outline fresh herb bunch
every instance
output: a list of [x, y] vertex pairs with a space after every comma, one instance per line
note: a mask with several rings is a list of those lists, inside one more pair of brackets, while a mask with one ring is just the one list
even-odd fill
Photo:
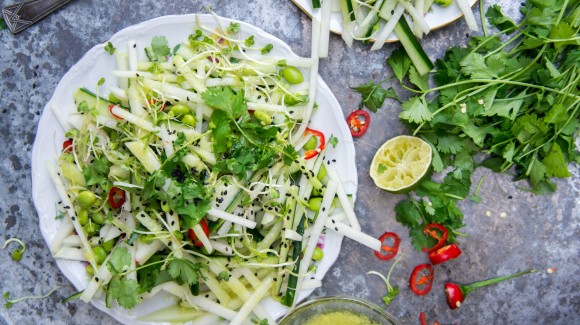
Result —
[[[580, 124], [579, 118], [580, 98], [578, 91], [580, 79], [580, 55], [578, 31], [580, 27], [580, 3], [560, 0], [546, 2], [528, 1], [521, 9], [525, 17], [519, 25], [503, 14], [499, 6], [495, 5], [489, 8], [486, 14], [489, 22], [500, 30], [496, 34], [472, 37], [465, 48], [456, 47], [448, 49], [443, 59], [436, 62], [436, 71], [432, 74], [436, 88], [415, 90], [417, 95], [404, 103], [400, 117], [415, 129], [415, 133], [431, 143], [436, 150], [433, 165], [435, 171], [440, 172], [449, 166], [456, 169], [455, 176], [461, 178], [461, 173], [470, 172], [476, 164], [475, 155], [480, 152], [489, 153], [490, 157], [480, 164], [496, 171], [505, 172], [515, 167], [515, 179], [529, 179], [533, 193], [552, 193], [556, 187], [550, 178], [571, 176], [565, 163], [579, 160], [574, 144], [574, 133]], [[394, 70], [400, 68], [389, 61]]]
[[[400, 117], [419, 136], [432, 145], [434, 155], [432, 165], [435, 172], [450, 171], [441, 184], [427, 179], [415, 192], [415, 196], [401, 202], [396, 206], [397, 220], [409, 228], [415, 249], [428, 246], [429, 239], [421, 233], [424, 225], [435, 222], [445, 225], [449, 231], [449, 241], [453, 242], [457, 229], [463, 226], [463, 215], [455, 203], [468, 197], [471, 185], [470, 176], [475, 167], [482, 165], [497, 172], [513, 172], [515, 180], [527, 179], [534, 193], [543, 194], [555, 191], [556, 185], [551, 179], [569, 177], [567, 163], [580, 160], [574, 144], [575, 133], [579, 127], [580, 97], [578, 93], [580, 85], [580, 38], [578, 34], [580, 27], [580, 3], [573, 1], [562, 0], [544, 1], [530, 0], [520, 8], [525, 18], [518, 24], [503, 14], [499, 6], [493, 5], [487, 11], [486, 16], [490, 24], [498, 29], [497, 33], [490, 35], [484, 27], [484, 35], [471, 37], [467, 47], [454, 47], [447, 50], [443, 59], [436, 60], [436, 70], [431, 73], [435, 88], [428, 87], [429, 75], [418, 78], [408, 57], [402, 49], [394, 52], [387, 62], [405, 88], [416, 94], [403, 103]], [[479, 153], [489, 154], [482, 162], [475, 159]]]

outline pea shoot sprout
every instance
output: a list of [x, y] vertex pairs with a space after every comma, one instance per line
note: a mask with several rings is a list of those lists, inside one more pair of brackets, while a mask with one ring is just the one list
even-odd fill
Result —
[[33, 299], [43, 299], [48, 297], [55, 291], [60, 288], [62, 287], [58, 286], [57, 286], [44, 295], [36, 296], [27, 296], [19, 298], [12, 300], [9, 297], [10, 293], [8, 292], [4, 292], [5, 308], [11, 308], [14, 304], [19, 302], [21, 301]]
[[401, 260], [404, 255], [404, 249], [397, 257], [394, 262], [391, 266], [388, 273], [386, 278], [381, 274], [380, 273], [375, 271], [370, 271], [366, 273], [369, 274], [373, 274], [378, 276], [383, 279], [387, 287], [387, 293], [383, 298], [384, 303], [388, 306], [393, 299], [399, 294], [399, 286], [394, 286], [396, 287], [391, 286], [390, 282], [390, 278], [393, 270], [397, 263]]
[[2, 248], [5, 249], [9, 243], [14, 242], [18, 243], [21, 247], [22, 248], [14, 250], [11, 252], [11, 256], [13, 260], [19, 262], [22, 258], [22, 256], [26, 249], [26, 245], [19, 239], [14, 237], [7, 240], [5, 242]]

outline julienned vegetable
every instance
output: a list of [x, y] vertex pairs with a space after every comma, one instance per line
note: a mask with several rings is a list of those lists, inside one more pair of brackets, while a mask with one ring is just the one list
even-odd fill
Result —
[[462, 304], [467, 295], [476, 289], [494, 284], [523, 275], [531, 273], [538, 272], [534, 269], [531, 269], [519, 272], [510, 275], [498, 277], [493, 278], [477, 282], [472, 283], [467, 285], [462, 285], [450, 282], [445, 284], [445, 290], [447, 302], [450, 308], [453, 309], [459, 308]]
[[[114, 103], [98, 95], [104, 92], [99, 81], [94, 91], [81, 87], [74, 94], [76, 110], [65, 123], [74, 127], [65, 134], [74, 143], [59, 155], [57, 168], [49, 163], [48, 169], [61, 200], [62, 224], [50, 247], [55, 257], [88, 262], [86, 270], [90, 280], [78, 297], [88, 302], [103, 290], [106, 306], [130, 309], [162, 291], [175, 296], [180, 304], [139, 317], [143, 321], [165, 317], [164, 321], [183, 321], [183, 314], [212, 324], [223, 318], [233, 324], [242, 322], [251, 315], [275, 323], [260, 301], [267, 295], [292, 307], [301, 288], [313, 288], [321, 284], [315, 276], [316, 262], [325, 257], [316, 246], [322, 233], [332, 231], [348, 236], [375, 250], [380, 249], [380, 241], [361, 232], [348, 195], [330, 161], [325, 159], [325, 133], [308, 127], [316, 89], [318, 51], [312, 58], [278, 57], [271, 54], [251, 36], [242, 37], [242, 31], [233, 22], [226, 30], [205, 26], [198, 22], [195, 32], [171, 51], [165, 37], [155, 36], [147, 48], [148, 61], [137, 62], [137, 48], [142, 45], [129, 42], [128, 53], [122, 53], [119, 46], [113, 51], [120, 63], [113, 75], [120, 79], [119, 86], [110, 87]], [[281, 76], [282, 70], [291, 66], [310, 75], [303, 84], [289, 85], [300, 80], [296, 74]], [[313, 211], [307, 204], [313, 191], [322, 196], [318, 211]], [[284, 105], [289, 96], [308, 100]], [[331, 136], [329, 142], [335, 147], [338, 139]]]

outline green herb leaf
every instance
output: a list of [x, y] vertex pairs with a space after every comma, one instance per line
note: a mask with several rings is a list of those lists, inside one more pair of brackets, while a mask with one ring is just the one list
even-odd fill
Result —
[[151, 47], [153, 51], [157, 56], [159, 58], [165, 57], [166, 56], [170, 54], [170, 49], [168, 45], [167, 39], [163, 36], [154, 36], [152, 39], [151, 43]]
[[121, 273], [125, 271], [130, 267], [132, 258], [131, 259], [131, 255], [126, 247], [115, 247], [111, 253], [109, 259], [107, 263], [107, 267], [111, 273], [111, 274], [116, 275]]
[[272, 44], [268, 44], [264, 46], [261, 50], [261, 54], [264, 55], [268, 54], [273, 49], [273, 45]]
[[117, 276], [114, 276], [109, 283], [107, 291], [118, 303], [122, 307], [126, 309], [131, 309], [135, 307], [140, 301], [138, 294], [139, 292], [139, 286], [136, 280], [123, 279]]
[[250, 47], [254, 45], [255, 43], [254, 39], [254, 35], [249, 36], [247, 39], [245, 39], [244, 43], [246, 47]]
[[382, 107], [386, 98], [390, 98], [394, 99], [399, 100], [399, 98], [392, 88], [386, 89], [380, 86], [382, 82], [376, 84], [371, 79], [367, 84], [354, 87], [350, 87], [355, 91], [361, 94], [362, 98], [359, 108], [366, 107], [371, 111], [375, 112]]
[[231, 22], [227, 29], [228, 32], [233, 33], [237, 33], [239, 30], [240, 24], [238, 23]]
[[108, 41], [104, 47], [105, 51], [109, 53], [111, 55], [113, 55], [114, 54], [116, 50], [112, 43], [109, 40], [109, 43]]
[[203, 276], [200, 272], [204, 265], [200, 263], [193, 263], [191, 260], [175, 258], [169, 262], [167, 268], [169, 275], [173, 278], [177, 280], [181, 283], [186, 283], [190, 285], [197, 283]]
[[402, 82], [412, 64], [411, 60], [404, 49], [401, 47], [393, 51], [391, 55], [386, 61], [399, 81]]

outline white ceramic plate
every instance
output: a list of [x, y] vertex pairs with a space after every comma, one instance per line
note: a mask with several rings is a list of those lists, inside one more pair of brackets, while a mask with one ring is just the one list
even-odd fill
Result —
[[[117, 79], [108, 73], [116, 68], [114, 57], [105, 52], [103, 43], [89, 50], [83, 58], [67, 72], [57, 86], [53, 96], [47, 104], [41, 116], [32, 154], [32, 188], [33, 198], [38, 214], [41, 233], [49, 246], [61, 222], [55, 219], [55, 206], [59, 199], [46, 168], [46, 161], [55, 162], [65, 138], [63, 129], [49, 107], [56, 106], [65, 116], [74, 111], [73, 93], [80, 86], [94, 88], [101, 77], [105, 78], [106, 82], [100, 89], [104, 92], [111, 85], [116, 85]], [[357, 178], [353, 142], [340, 106], [333, 94], [323, 80], [319, 77], [317, 97], [319, 108], [311, 120], [311, 127], [322, 130], [328, 137], [332, 134], [340, 140], [338, 146], [327, 153], [327, 159], [336, 159], [336, 166], [343, 178], [345, 189], [350, 193], [356, 194]], [[162, 35], [168, 39], [170, 46], [178, 44], [195, 30], [196, 15], [159, 17], [122, 30], [113, 36], [110, 41], [120, 50], [125, 50], [129, 40], [136, 40], [139, 50], [140, 60], [144, 60], [143, 47], [149, 45], [153, 36]], [[94, 300], [93, 304], [116, 319], [127, 324], [143, 324], [134, 318], [173, 303], [167, 296], [155, 296], [151, 301], [147, 301], [130, 311], [118, 307], [107, 309], [102, 298]], [[255, 35], [256, 45], [274, 44], [272, 55], [296, 56], [285, 43], [271, 35], [246, 23], [240, 22], [240, 38], [244, 39], [251, 35]], [[330, 230], [326, 236], [326, 244], [324, 250], [324, 258], [317, 269], [316, 278], [321, 280], [336, 260], [340, 250], [342, 237]], [[57, 265], [78, 290], [84, 289], [89, 280], [81, 263], [75, 261], [57, 260]], [[282, 317], [288, 309], [271, 299], [264, 302], [273, 318]], [[198, 15], [201, 24], [215, 28], [217, 23], [212, 15]], [[298, 295], [301, 300], [311, 294], [313, 290], [305, 290]], [[232, 20], [220, 19], [221, 26], [227, 27]]]
[[[454, 0], [451, 5], [445, 8], [434, 4], [431, 11], [425, 15], [425, 19], [432, 31], [445, 26], [463, 16], [463, 15], [456, 2]], [[313, 10], [311, 0], [290, 0], [310, 17], [315, 16], [319, 21], [321, 18], [320, 9]], [[330, 26], [331, 31], [337, 34], [342, 34], [343, 30], [342, 22], [343, 22], [342, 14], [338, 11], [333, 11], [331, 15]], [[388, 37], [387, 42], [394, 42], [399, 40], [394, 33]], [[473, 6], [477, 0], [470, 0], [470, 5]]]

